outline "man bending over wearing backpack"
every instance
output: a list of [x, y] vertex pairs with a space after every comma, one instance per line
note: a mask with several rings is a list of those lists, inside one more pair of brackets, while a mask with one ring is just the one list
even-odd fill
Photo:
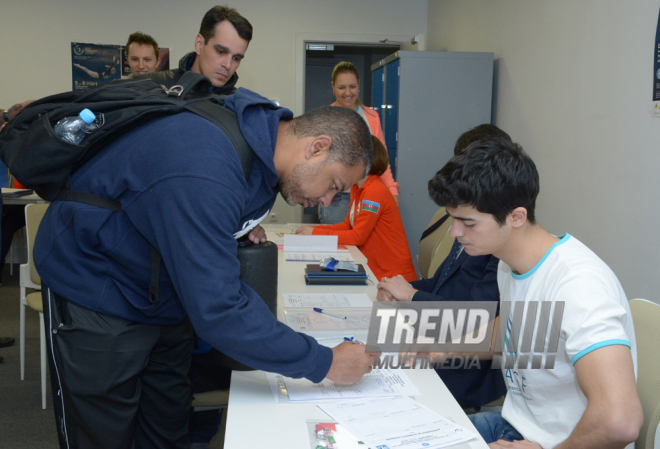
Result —
[[[453, 220], [450, 232], [470, 256], [491, 254], [500, 259], [497, 276], [502, 312], [507, 302], [514, 304], [509, 315], [500, 314], [507, 327], [503, 357], [513, 365], [502, 370], [508, 390], [502, 412], [487, 412], [470, 415], [470, 419], [491, 448], [622, 448], [635, 441], [643, 421], [642, 410], [635, 384], [636, 348], [632, 318], [625, 294], [615, 275], [601, 259], [573, 236], [566, 234], [554, 237], [535, 221], [534, 208], [539, 189], [539, 177], [534, 163], [517, 144], [498, 138], [485, 142], [472, 144], [461, 154], [451, 159], [429, 183], [429, 192], [436, 203], [446, 207]], [[559, 329], [556, 338], [553, 331], [547, 332], [541, 350], [535, 334], [530, 341], [536, 341], [534, 352], [526, 348], [527, 327], [519, 340], [515, 329], [521, 322], [529, 324], [528, 313], [534, 313], [536, 317], [552, 317], [546, 329]]]
[[[343, 108], [323, 107], [292, 120], [291, 112], [250, 91], [240, 89], [226, 100], [226, 107], [237, 115], [242, 134], [255, 152], [248, 183], [237, 154], [226, 134], [207, 120], [189, 112], [154, 119], [115, 140], [71, 176], [72, 189], [120, 201], [122, 212], [71, 201], [53, 201], [41, 223], [34, 250], [34, 259], [42, 280], [54, 405], [61, 447], [100, 448], [188, 448], [187, 422], [190, 405], [190, 386], [188, 379], [194, 327], [199, 336], [234, 359], [254, 368], [319, 382], [326, 377], [338, 383], [353, 383], [372, 369], [373, 357], [364, 352], [364, 346], [348, 342], [330, 349], [276, 321], [262, 299], [241, 281], [236, 239], [248, 234], [253, 241], [260, 241], [264, 233], [255, 227], [269, 212], [279, 192], [291, 204], [329, 204], [335, 194], [363, 178], [371, 162], [370, 131], [358, 113]], [[151, 245], [162, 255], [159, 300], [150, 303], [148, 292], [151, 278]]]

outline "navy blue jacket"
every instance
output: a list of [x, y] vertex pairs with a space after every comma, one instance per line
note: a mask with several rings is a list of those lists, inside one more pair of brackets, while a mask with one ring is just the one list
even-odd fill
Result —
[[[278, 193], [278, 179], [273, 160], [279, 121], [292, 119], [292, 111], [274, 106], [269, 100], [245, 89], [240, 89], [226, 100], [225, 106], [237, 114], [241, 131], [255, 153], [250, 179], [247, 183], [237, 155], [226, 135], [212, 123], [190, 112], [155, 119], [118, 138], [72, 176], [72, 189], [115, 199], [121, 203], [123, 211], [119, 212], [75, 202], [53, 202], [41, 223], [35, 244], [34, 259], [44, 284], [69, 301], [91, 310], [145, 324], [174, 324], [189, 316], [198, 335], [230, 357], [255, 368], [319, 382], [326, 376], [332, 361], [332, 350], [318, 345], [314, 339], [295, 332], [276, 320], [256, 293], [239, 280], [240, 266], [237, 257], [237, 238], [247, 233], [270, 211]], [[152, 305], [147, 297], [150, 278], [150, 244], [162, 255], [160, 301]]]
[[[499, 292], [497, 282], [497, 270], [499, 259], [493, 256], [470, 256], [463, 250], [452, 266], [448, 278], [442, 283], [438, 282], [447, 260], [440, 265], [432, 279], [415, 281], [410, 284], [419, 291], [413, 296], [413, 301], [499, 301]], [[506, 388], [501, 371], [497, 369], [491, 369], [492, 361], [480, 361], [480, 368], [462, 369], [440, 369], [436, 370], [449, 390], [463, 408], [480, 407], [500, 397], [506, 393]]]

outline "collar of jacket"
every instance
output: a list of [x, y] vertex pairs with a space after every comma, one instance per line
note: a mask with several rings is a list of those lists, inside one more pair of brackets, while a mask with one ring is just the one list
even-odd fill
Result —
[[[213, 93], [220, 95], [228, 95], [233, 93], [237, 90], [235, 86], [239, 77], [235, 72], [230, 79], [222, 86], [213, 89]], [[194, 51], [185, 55], [180, 59], [179, 64], [179, 69], [182, 73], [191, 70], [197, 55]]]

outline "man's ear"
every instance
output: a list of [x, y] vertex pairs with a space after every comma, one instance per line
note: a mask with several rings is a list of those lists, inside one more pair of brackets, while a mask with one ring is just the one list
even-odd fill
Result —
[[332, 140], [330, 136], [324, 135], [319, 135], [311, 140], [308, 145], [306, 151], [306, 159], [321, 158], [326, 159], [329, 153], [330, 149], [332, 145]]
[[527, 221], [527, 212], [526, 208], [522, 207], [516, 207], [509, 215], [511, 221], [511, 225], [515, 228], [519, 228], [523, 226]]
[[201, 51], [204, 44], [205, 43], [204, 38], [201, 34], [198, 34], [195, 39], [195, 41], [194, 45], [195, 51], [198, 55], [201, 54]]

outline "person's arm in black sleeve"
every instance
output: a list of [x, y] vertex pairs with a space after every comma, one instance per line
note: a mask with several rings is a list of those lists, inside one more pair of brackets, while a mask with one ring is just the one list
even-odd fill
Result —
[[[495, 301], [499, 300], [499, 293], [497, 283], [497, 271], [499, 260], [493, 256], [469, 256], [463, 261], [462, 265], [452, 277], [444, 282], [450, 282], [459, 283], [458, 288], [453, 288], [454, 291], [464, 291], [459, 297], [448, 297], [431, 293], [433, 291], [433, 287], [425, 291], [420, 289], [413, 295], [413, 301]], [[442, 264], [432, 280], [437, 282], [441, 272]]]
[[440, 265], [440, 266], [433, 277], [429, 279], [421, 279], [411, 282], [410, 283], [413, 288], [422, 291], [427, 292], [431, 292], [436, 284], [441, 272], [441, 269], [444, 265], [444, 263]]

